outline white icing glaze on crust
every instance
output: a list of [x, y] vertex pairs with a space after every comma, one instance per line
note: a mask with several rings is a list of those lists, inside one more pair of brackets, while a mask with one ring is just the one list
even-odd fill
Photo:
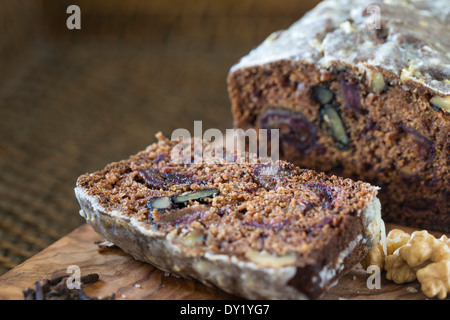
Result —
[[[300, 61], [327, 68], [333, 64], [337, 65], [342, 64], [371, 69], [382, 69], [396, 75], [400, 81], [408, 85], [408, 82], [425, 87], [440, 95], [450, 95], [450, 25], [450, 7], [447, 0], [325, 0], [318, 5], [284, 32], [280, 31], [271, 35], [259, 46], [253, 50], [231, 69], [231, 73], [238, 69], [261, 65], [281, 60]], [[377, 5], [380, 9], [382, 29], [376, 30], [367, 26], [372, 20], [371, 13], [366, 10], [370, 5]]]
[[[95, 197], [88, 194], [81, 187], [75, 187], [75, 193], [82, 209], [80, 213], [97, 233], [114, 243], [137, 259], [151, 263], [163, 271], [173, 273], [180, 276], [197, 279], [206, 285], [219, 287], [225, 291], [251, 299], [307, 299], [307, 296], [288, 284], [297, 272], [297, 267], [292, 265], [274, 268], [261, 266], [250, 261], [245, 261], [233, 256], [209, 252], [201, 256], [188, 255], [171, 242], [171, 235], [148, 228], [148, 224], [131, 217], [125, 215], [118, 211], [107, 210], [99, 203]], [[381, 215], [379, 201], [375, 196], [360, 213], [366, 225], [365, 234], [356, 236], [339, 255], [339, 259], [326, 266], [319, 275], [318, 286], [324, 287], [329, 286], [334, 277], [345, 269], [344, 260], [361, 244], [369, 251], [373, 242], [372, 239], [380, 232], [376, 227], [372, 227]]]

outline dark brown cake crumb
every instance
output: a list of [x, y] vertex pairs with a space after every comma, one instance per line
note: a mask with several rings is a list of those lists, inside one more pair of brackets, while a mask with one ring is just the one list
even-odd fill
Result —
[[[167, 233], [174, 232], [179, 234], [183, 230], [194, 230], [202, 235], [201, 245], [194, 247], [186, 247], [186, 250], [197, 251], [231, 252], [238, 256], [244, 256], [248, 247], [266, 251], [279, 255], [294, 251], [300, 255], [319, 249], [322, 242], [313, 241], [314, 238], [323, 237], [323, 244], [338, 234], [340, 229], [356, 221], [351, 218], [376, 195], [377, 189], [363, 182], [356, 182], [297, 168], [289, 163], [282, 161], [277, 164], [275, 174], [267, 174], [266, 171], [275, 168], [262, 164], [245, 164], [229, 163], [209, 165], [204, 163], [196, 164], [172, 164], [169, 157], [161, 157], [162, 154], [170, 155], [170, 151], [177, 142], [161, 139], [159, 143], [127, 160], [108, 165], [103, 171], [81, 176], [78, 180], [78, 185], [97, 198], [100, 204], [109, 210], [118, 210], [126, 215], [139, 217], [143, 221], [148, 221], [148, 227]], [[142, 172], [157, 178], [151, 178], [152, 183], [148, 182], [149, 178], [142, 179]], [[309, 247], [299, 246], [301, 242], [310, 243]], [[123, 171], [123, 167], [132, 169]], [[361, 230], [361, 224], [355, 231]]]

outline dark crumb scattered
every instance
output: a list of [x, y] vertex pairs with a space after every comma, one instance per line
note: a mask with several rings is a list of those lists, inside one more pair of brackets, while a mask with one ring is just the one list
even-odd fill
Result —
[[105, 239], [103, 240], [96, 241], [93, 243], [97, 244], [98, 248], [98, 252], [100, 253], [104, 253], [109, 251], [109, 250], [118, 248], [115, 244]]
[[[78, 289], [69, 289], [66, 283], [69, 275], [65, 275], [50, 279], [45, 279], [41, 281], [35, 281], [35, 289], [29, 288], [23, 290], [24, 299], [27, 300], [115, 300], [115, 294], [104, 297], [92, 297], [86, 294], [82, 288]], [[99, 275], [95, 273], [90, 273], [80, 278], [81, 285], [84, 286], [97, 282], [99, 279]]]

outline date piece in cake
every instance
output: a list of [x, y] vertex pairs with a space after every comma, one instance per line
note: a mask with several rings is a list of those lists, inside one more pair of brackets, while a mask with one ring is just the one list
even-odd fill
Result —
[[450, 13], [447, 0], [421, 1], [325, 0], [286, 30], [274, 33], [231, 68], [227, 79], [235, 126], [243, 129], [254, 128], [280, 128], [281, 158], [301, 167], [369, 182], [382, 188], [379, 195], [383, 208], [383, 219], [405, 225], [450, 232], [449, 188], [450, 184], [449, 128], [450, 122]]
[[[366, 183], [301, 169], [285, 161], [279, 161], [273, 165], [253, 163], [177, 164], [171, 163], [171, 152], [178, 143], [159, 136], [158, 142], [126, 160], [109, 164], [103, 170], [80, 176], [77, 181], [75, 192], [82, 209], [80, 213], [94, 229], [106, 239], [138, 259], [152, 264], [164, 271], [200, 281], [206, 285], [249, 299], [316, 299], [344, 273], [357, 264], [378, 241], [384, 225], [381, 219], [380, 203], [377, 197], [378, 188]], [[228, 152], [227, 159], [237, 158]]]

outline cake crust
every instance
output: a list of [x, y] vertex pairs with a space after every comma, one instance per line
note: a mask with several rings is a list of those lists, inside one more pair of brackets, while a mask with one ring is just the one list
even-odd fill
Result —
[[[300, 61], [325, 68], [343, 64], [359, 68], [363, 73], [368, 69], [385, 72], [385, 76], [396, 79], [412, 90], [419, 90], [445, 96], [450, 95], [450, 58], [447, 53], [450, 49], [450, 39], [446, 36], [450, 31], [450, 11], [445, 0], [427, 1], [406, 0], [402, 1], [342, 0], [327, 0], [320, 3], [288, 29], [275, 32], [232, 67], [231, 72], [236, 70], [283, 60]], [[379, 26], [375, 25], [376, 12], [372, 10], [376, 6], [378, 11]]]

